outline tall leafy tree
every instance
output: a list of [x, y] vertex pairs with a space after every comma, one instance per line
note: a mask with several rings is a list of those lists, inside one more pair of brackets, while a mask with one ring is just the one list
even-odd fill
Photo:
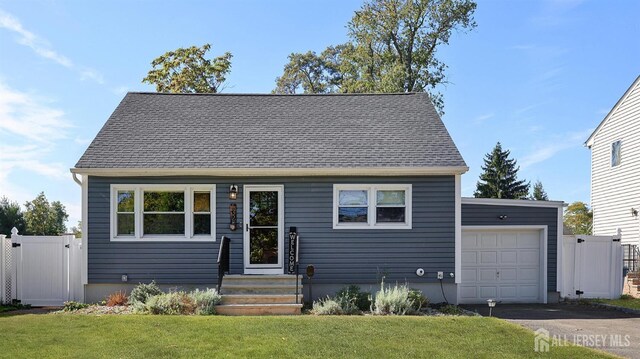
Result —
[[533, 192], [531, 198], [533, 200], [537, 200], [548, 201], [549, 199], [547, 194], [543, 187], [543, 186], [540, 180], [536, 181], [533, 187]]
[[228, 74], [231, 69], [231, 62], [232, 54], [227, 52], [220, 56], [210, 59], [206, 58], [206, 54], [211, 48], [211, 44], [206, 44], [201, 47], [194, 46], [182, 48], [167, 52], [152, 61], [152, 68], [141, 82], [155, 85], [158, 92], [182, 93], [216, 93], [221, 90]]
[[[437, 50], [443, 46], [448, 44], [452, 33], [467, 31], [477, 27], [473, 17], [477, 4], [472, 0], [369, 0], [356, 12], [347, 26], [349, 39], [347, 43], [327, 48], [320, 56], [315, 56], [303, 66], [296, 66], [299, 60], [309, 54], [291, 54], [282, 76], [278, 78], [275, 93], [289, 93], [300, 91], [307, 93], [340, 92], [429, 92], [436, 107], [442, 112], [443, 108], [442, 96], [435, 88], [446, 81], [445, 71], [447, 66], [437, 56]], [[330, 75], [315, 77], [321, 82], [320, 86], [305, 86], [305, 73]], [[293, 75], [292, 71], [301, 73]]]
[[564, 216], [564, 225], [574, 234], [592, 235], [593, 214], [592, 210], [583, 202], [578, 201], [570, 204], [565, 211]]
[[64, 206], [61, 202], [57, 201], [49, 203], [44, 193], [43, 191], [33, 200], [25, 203], [26, 211], [24, 216], [26, 224], [26, 233], [34, 235], [58, 235], [66, 232], [66, 228], [65, 223], [68, 219], [68, 215]]
[[519, 168], [515, 159], [509, 158], [510, 154], [510, 150], [503, 150], [499, 141], [492, 151], [485, 155], [484, 164], [482, 167], [483, 172], [480, 176], [474, 196], [478, 198], [527, 199], [529, 192], [529, 183], [523, 180], [518, 180], [517, 175]]
[[14, 227], [18, 229], [19, 233], [25, 233], [26, 227], [24, 215], [20, 207], [19, 203], [15, 201], [11, 201], [6, 197], [3, 196], [0, 200], [0, 234], [10, 235], [11, 231]]

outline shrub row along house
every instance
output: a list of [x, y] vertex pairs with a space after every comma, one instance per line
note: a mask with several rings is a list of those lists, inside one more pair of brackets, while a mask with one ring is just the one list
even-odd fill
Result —
[[[332, 293], [345, 284], [358, 284], [364, 289], [377, 288], [383, 278], [388, 283], [405, 283], [424, 292], [434, 302], [479, 303], [491, 298], [505, 302], [546, 302], [559, 297], [558, 244], [562, 222], [562, 202], [461, 198], [460, 180], [467, 166], [426, 94], [415, 93], [395, 94], [281, 95], [128, 93], [71, 171], [82, 186], [85, 264], [83, 276], [86, 301], [100, 300], [108, 293], [153, 280], [167, 287], [214, 287], [218, 279], [217, 261], [222, 237], [230, 238], [229, 273], [222, 281], [222, 295], [237, 294], [229, 306], [259, 307], [261, 302], [242, 297], [270, 287], [266, 293], [283, 295], [269, 300], [297, 313], [300, 304], [291, 296], [296, 279], [289, 275], [289, 232], [299, 236], [299, 259], [301, 268], [314, 265], [313, 298]], [[263, 303], [257, 312], [277, 312]], [[303, 281], [306, 290], [310, 282], [305, 275]]]

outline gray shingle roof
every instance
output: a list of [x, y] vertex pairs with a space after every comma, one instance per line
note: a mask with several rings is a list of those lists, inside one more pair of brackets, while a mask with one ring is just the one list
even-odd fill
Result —
[[75, 168], [294, 168], [433, 167], [466, 166], [464, 161], [431, 103], [427, 94], [277, 95], [221, 94], [211, 95], [197, 94], [128, 93], [77, 163]]

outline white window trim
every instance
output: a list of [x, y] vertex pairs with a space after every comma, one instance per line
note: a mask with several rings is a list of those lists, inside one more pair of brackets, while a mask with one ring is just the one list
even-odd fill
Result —
[[[334, 184], [333, 189], [333, 229], [412, 229], [412, 184]], [[368, 200], [367, 223], [339, 223], [338, 216], [339, 190], [366, 190], [368, 193]], [[376, 190], [405, 190], [405, 223], [376, 223]]]
[[[215, 219], [216, 211], [216, 186], [213, 184], [195, 184], [191, 185], [185, 184], [112, 184], [110, 187], [110, 240], [114, 242], [216, 242], [216, 223]], [[185, 208], [184, 214], [185, 218], [185, 235], [143, 235], [143, 207], [142, 209], [143, 194], [145, 190], [161, 191], [184, 191], [185, 195], [185, 200], [184, 204]], [[117, 223], [116, 219], [117, 201], [117, 191], [134, 191], [135, 200], [134, 207], [134, 213], [135, 223], [134, 228], [135, 236], [117, 236]], [[193, 235], [193, 215], [192, 198], [195, 191], [199, 192], [210, 191], [211, 195], [211, 235]]]

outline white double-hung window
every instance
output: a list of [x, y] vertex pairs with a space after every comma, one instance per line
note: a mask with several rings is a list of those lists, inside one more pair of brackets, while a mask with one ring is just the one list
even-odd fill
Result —
[[111, 241], [215, 241], [215, 185], [111, 185]]
[[411, 184], [334, 184], [333, 199], [333, 229], [412, 229], [412, 224], [411, 220], [412, 214], [411, 199], [412, 201]]

